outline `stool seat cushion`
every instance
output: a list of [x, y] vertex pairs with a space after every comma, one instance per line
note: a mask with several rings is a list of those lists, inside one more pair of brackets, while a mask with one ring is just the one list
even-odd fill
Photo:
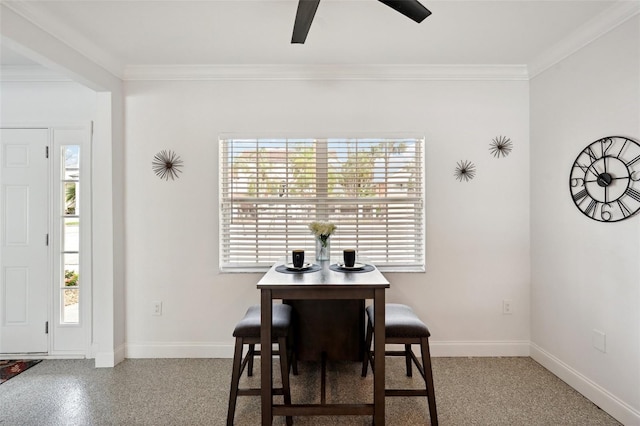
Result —
[[[252, 305], [247, 311], [245, 315], [237, 324], [233, 333], [233, 337], [246, 337], [260, 338], [261, 312], [260, 305]], [[277, 303], [272, 306], [272, 338], [285, 337], [288, 335], [288, 331], [291, 325], [292, 309], [289, 305]]]
[[[385, 337], [390, 338], [413, 337], [411, 338], [429, 337], [430, 333], [427, 327], [417, 316], [409, 306], [402, 304], [397, 304], [389, 303], [385, 305]], [[374, 307], [371, 305], [366, 308], [367, 315], [370, 321], [375, 327], [374, 320]]]

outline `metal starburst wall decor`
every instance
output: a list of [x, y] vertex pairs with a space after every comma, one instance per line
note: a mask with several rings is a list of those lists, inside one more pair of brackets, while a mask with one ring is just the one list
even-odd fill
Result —
[[492, 155], [497, 158], [504, 157], [508, 156], [513, 149], [513, 145], [512, 141], [508, 138], [504, 136], [499, 136], [494, 138], [490, 144], [489, 150]]
[[183, 162], [177, 154], [170, 150], [162, 150], [154, 156], [152, 163], [152, 168], [155, 174], [162, 179], [168, 180], [170, 178], [173, 180], [179, 177], [179, 173], [182, 173]]
[[457, 163], [455, 170], [454, 175], [456, 179], [462, 182], [463, 180], [467, 182], [474, 178], [476, 173], [476, 167], [472, 162], [464, 160], [466, 161], [461, 161]]

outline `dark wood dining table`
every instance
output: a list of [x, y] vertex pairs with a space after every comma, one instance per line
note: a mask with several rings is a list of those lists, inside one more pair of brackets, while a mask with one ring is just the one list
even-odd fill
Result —
[[272, 266], [257, 284], [261, 294], [261, 395], [262, 425], [271, 425], [274, 416], [300, 416], [353, 415], [372, 416], [375, 426], [383, 426], [385, 422], [385, 338], [384, 327], [376, 327], [374, 333], [374, 366], [373, 403], [326, 403], [323, 397], [320, 404], [296, 404], [294, 400], [290, 405], [274, 404], [273, 393], [271, 329], [273, 300], [311, 301], [352, 300], [364, 301], [368, 299], [373, 299], [376, 324], [384, 324], [385, 312], [385, 290], [390, 287], [389, 282], [374, 265], [369, 272], [336, 270], [335, 262], [327, 261], [315, 262], [317, 271], [309, 272], [281, 272], [285, 259]]

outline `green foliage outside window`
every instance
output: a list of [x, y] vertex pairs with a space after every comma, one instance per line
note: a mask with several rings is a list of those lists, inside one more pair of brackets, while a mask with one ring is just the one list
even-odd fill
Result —
[[64, 276], [65, 278], [64, 283], [65, 281], [65, 286], [69, 287], [72, 286], [77, 286], [78, 284], [78, 280], [79, 276], [77, 272], [72, 270], [65, 270]]
[[70, 215], [76, 215], [76, 183], [66, 183], [65, 186], [65, 214]]
[[[316, 196], [315, 180], [317, 171], [315, 163], [316, 150], [311, 146], [302, 146], [288, 150], [286, 154], [281, 150], [260, 148], [256, 151], [247, 151], [234, 161], [233, 170], [254, 177], [248, 182], [246, 196], [267, 196], [282, 195], [297, 196]], [[390, 173], [389, 166], [392, 156], [404, 153], [408, 146], [402, 142], [390, 142], [384, 141], [364, 149], [348, 151], [345, 162], [330, 162], [332, 166], [328, 169], [327, 184], [328, 195], [338, 191], [346, 197], [377, 197], [374, 170], [382, 163], [383, 182], [387, 182]], [[281, 168], [283, 163], [289, 163], [293, 177], [284, 182], [281, 175], [285, 172]]]

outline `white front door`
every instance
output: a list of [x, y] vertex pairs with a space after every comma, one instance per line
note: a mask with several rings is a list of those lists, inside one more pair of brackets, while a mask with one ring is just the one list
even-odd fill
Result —
[[47, 323], [48, 315], [48, 292], [51, 277], [49, 261], [50, 257], [48, 244], [49, 232], [49, 161], [47, 157], [48, 129], [2, 129], [0, 136], [0, 223], [1, 230], [0, 253], [0, 353], [48, 353]]

